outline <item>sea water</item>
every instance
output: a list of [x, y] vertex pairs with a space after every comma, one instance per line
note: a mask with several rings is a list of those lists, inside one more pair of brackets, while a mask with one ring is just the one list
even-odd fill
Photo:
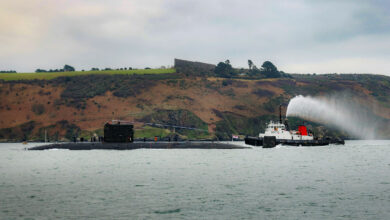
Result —
[[0, 144], [0, 219], [140, 219], [390, 219], [390, 141], [347, 141], [345, 146], [301, 147], [287, 147], [281, 146], [271, 149], [258, 148], [233, 150], [197, 149], [142, 149], [126, 151], [104, 150], [78, 151], [61, 150], [25, 151], [24, 147], [31, 147], [37, 144]]

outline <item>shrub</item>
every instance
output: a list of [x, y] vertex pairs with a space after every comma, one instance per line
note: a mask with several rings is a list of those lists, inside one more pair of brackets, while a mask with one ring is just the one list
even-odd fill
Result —
[[44, 105], [40, 104], [33, 104], [31, 109], [33, 113], [34, 112], [36, 115], [40, 115], [44, 113], [45, 112], [45, 108]]
[[258, 89], [252, 92], [252, 93], [256, 95], [261, 98], [264, 97], [272, 97], [275, 93], [271, 91], [262, 89]]

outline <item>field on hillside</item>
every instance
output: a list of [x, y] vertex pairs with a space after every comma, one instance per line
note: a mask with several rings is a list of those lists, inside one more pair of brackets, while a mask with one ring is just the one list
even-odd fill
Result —
[[177, 71], [173, 68], [168, 69], [148, 69], [126, 70], [113, 70], [91, 71], [85, 71], [63, 72], [53, 72], [31, 73], [6, 73], [0, 74], [0, 80], [10, 81], [21, 80], [31, 80], [35, 79], [44, 80], [49, 80], [57, 77], [66, 76], [92, 75], [93, 74], [113, 75], [118, 74], [161, 74], [174, 73]]

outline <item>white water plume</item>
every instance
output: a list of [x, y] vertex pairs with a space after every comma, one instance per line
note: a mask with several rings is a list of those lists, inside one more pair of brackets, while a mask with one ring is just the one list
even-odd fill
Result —
[[374, 139], [376, 136], [377, 124], [375, 118], [362, 108], [355, 104], [351, 104], [351, 99], [341, 98], [316, 98], [308, 96], [306, 97], [299, 95], [290, 100], [287, 109], [286, 116], [294, 116], [313, 121], [320, 122], [325, 124], [332, 125], [348, 133], [348, 134], [361, 139]]

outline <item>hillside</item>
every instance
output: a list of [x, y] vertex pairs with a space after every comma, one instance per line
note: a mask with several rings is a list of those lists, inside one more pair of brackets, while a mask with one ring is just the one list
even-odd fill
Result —
[[[75, 136], [88, 138], [93, 134], [102, 135], [102, 127], [107, 120], [120, 119], [135, 122], [137, 138], [174, 135], [172, 129], [149, 127], [146, 123], [158, 123], [194, 127], [209, 131], [176, 129], [175, 132], [183, 138], [208, 138], [229, 139], [231, 134], [254, 135], [261, 131], [268, 120], [277, 118], [277, 111], [279, 104], [287, 104], [289, 99], [297, 95], [317, 95], [349, 93], [355, 101], [367, 106], [376, 106], [371, 112], [383, 121], [382, 138], [390, 138], [390, 77], [375, 75], [343, 74], [311, 75], [302, 75], [296, 74], [289, 77], [276, 78], [246, 77], [223, 78], [213, 75], [213, 65], [179, 60], [175, 60], [176, 73], [172, 70], [158, 74], [79, 74], [75, 76], [61, 76], [53, 78], [28, 80], [0, 80], [0, 141], [43, 140], [45, 129], [50, 140], [68, 140]], [[345, 133], [313, 123], [309, 123], [313, 130], [320, 135], [334, 134], [347, 137]], [[298, 123], [299, 119], [290, 119], [293, 126]]]

